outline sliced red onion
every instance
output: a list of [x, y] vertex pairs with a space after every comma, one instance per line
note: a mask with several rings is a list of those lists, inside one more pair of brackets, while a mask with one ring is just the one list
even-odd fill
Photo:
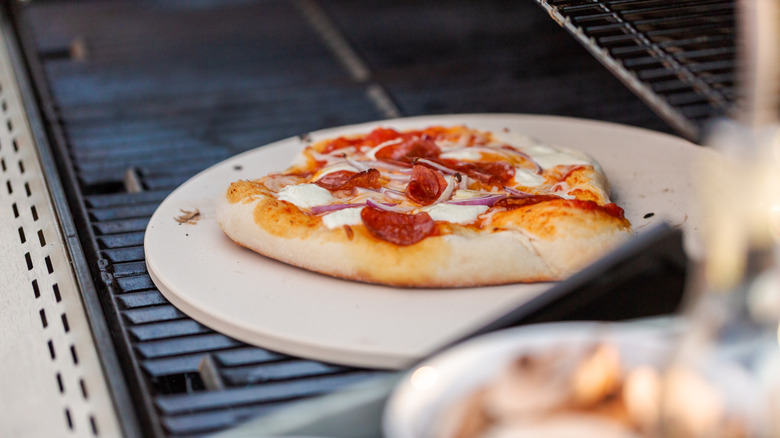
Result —
[[459, 172], [449, 168], [437, 163], [427, 159], [419, 158], [414, 161], [418, 163], [423, 163], [435, 168], [439, 170], [448, 175], [453, 175]]
[[542, 174], [543, 170], [542, 166], [528, 154], [517, 150], [513, 148], [505, 148], [502, 150], [512, 153], [516, 154], [522, 157], [530, 162], [534, 165], [536, 173], [538, 174]]
[[383, 187], [378, 190], [383, 194], [390, 198], [392, 198], [400, 200], [405, 200], [406, 198], [406, 194], [400, 191]]
[[459, 182], [458, 188], [461, 189], [467, 190], [473, 180], [468, 176], [464, 174], [461, 174], [461, 179]]
[[504, 190], [508, 193], [515, 196], [523, 197], [527, 197], [534, 196], [533, 194], [521, 191], [514, 188], [508, 186], [504, 186]]
[[364, 154], [364, 155], [374, 160], [376, 152], [377, 152], [387, 146], [398, 143], [402, 142], [404, 138], [398, 137], [399, 138], [392, 139], [384, 142], [372, 148]]
[[331, 204], [312, 207], [311, 210], [312, 214], [318, 214], [349, 208], [357, 207], [361, 207], [366, 205], [366, 203], [346, 203], [344, 204]]
[[381, 175], [395, 181], [405, 182], [409, 182], [411, 179], [411, 175], [407, 174], [396, 174], [384, 172], [381, 172]]
[[307, 152], [316, 161], [324, 161], [326, 164], [326, 166], [331, 164], [336, 161], [341, 159], [341, 157], [336, 157], [329, 154], [322, 154], [310, 148]]
[[[346, 157], [344, 158], [346, 163], [357, 170], [362, 172], [375, 168], [372, 164], [381, 164], [381, 162], [375, 161], [359, 161]], [[386, 172], [381, 172], [381, 175], [389, 179], [397, 181], [406, 182], [410, 181], [410, 175], [411, 171], [409, 169], [408, 174], [405, 172], [401, 174], [397, 174]]]
[[368, 166], [363, 163], [348, 157], [343, 158], [346, 162], [348, 164], [354, 168], [359, 171], [366, 171], [372, 168]]
[[377, 160], [373, 161], [365, 161], [364, 163], [372, 166], [376, 168], [404, 173], [411, 173], [412, 170], [410, 166], [404, 166], [397, 164], [381, 160]]
[[449, 199], [458, 184], [457, 180], [461, 179], [451, 175], [448, 179], [448, 183], [446, 188], [433, 204], [434, 205], [445, 201]]
[[[344, 162], [334, 162], [328, 164], [320, 169], [317, 173], [319, 175], [317, 180], [321, 179], [328, 174], [339, 170], [333, 170], [343, 166]], [[347, 164], [354, 168], [356, 167], [347, 162]], [[340, 156], [338, 160], [343, 160]], [[346, 169], [339, 169], [341, 170], [348, 170]]]
[[446, 148], [442, 151], [442, 155], [445, 155], [450, 152], [467, 151], [474, 151], [492, 153], [496, 153], [500, 154], [507, 155], [506, 151], [502, 149], [485, 146], [462, 146], [460, 147]]
[[502, 194], [492, 195], [482, 196], [471, 198], [459, 200], [451, 200], [446, 202], [447, 204], [460, 205], [480, 205], [491, 206], [499, 200], [506, 198], [506, 195]]
[[389, 203], [381, 203], [369, 198], [366, 201], [366, 205], [377, 209], [399, 213], [406, 213], [413, 209], [413, 207], [409, 207], [401, 206], [397, 204]]
[[329, 155], [340, 156], [357, 152], [357, 148], [354, 146], [347, 146], [340, 148], [332, 150], [334, 151], [329, 152]]

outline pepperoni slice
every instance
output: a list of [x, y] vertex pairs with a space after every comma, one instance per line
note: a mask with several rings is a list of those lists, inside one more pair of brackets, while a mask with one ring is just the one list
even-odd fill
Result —
[[366, 143], [376, 146], [385, 142], [398, 138], [401, 134], [393, 129], [381, 128], [376, 128], [366, 136]]
[[509, 196], [503, 199], [496, 201], [493, 206], [510, 210], [526, 206], [550, 201], [564, 199], [555, 195], [533, 195], [525, 197], [515, 196]]
[[436, 170], [420, 164], [415, 164], [412, 169], [411, 179], [406, 188], [406, 194], [408, 198], [417, 203], [423, 205], [429, 205], [438, 199], [441, 194], [447, 187], [447, 183], [443, 176]]
[[363, 223], [371, 234], [380, 239], [399, 245], [410, 245], [418, 242], [432, 234], [434, 230], [435, 224], [431, 217], [425, 212], [421, 212], [413, 215], [382, 210], [367, 206], [361, 210], [361, 216]]
[[336, 150], [351, 146], [357, 145], [364, 140], [360, 138], [352, 138], [340, 137], [331, 141], [323, 147], [322, 153], [327, 154], [332, 152]]
[[354, 176], [358, 173], [350, 171], [342, 170], [340, 171], [332, 172], [327, 174], [315, 182], [315, 184], [320, 186], [329, 190], [337, 190], [346, 183]]
[[345, 186], [341, 187], [341, 189], [350, 189], [356, 187], [362, 187], [367, 188], [378, 189], [382, 186], [379, 181], [381, 173], [376, 169], [372, 168], [361, 172], [351, 178], [350, 179]]
[[453, 160], [441, 160], [444, 165], [465, 174], [474, 179], [488, 185], [495, 186], [504, 186], [512, 180], [515, 174], [515, 168], [510, 164], [502, 161], [492, 162], [460, 162]]
[[439, 148], [432, 139], [427, 136], [418, 137], [414, 136], [403, 141], [385, 147], [376, 152], [375, 157], [380, 160], [405, 162], [408, 163], [412, 162], [417, 158], [437, 158], [441, 152]]
[[314, 183], [320, 186], [331, 191], [351, 189], [355, 187], [361, 187], [378, 189], [382, 186], [379, 181], [380, 173], [377, 169], [373, 168], [359, 173], [343, 170], [330, 173], [324, 176]]

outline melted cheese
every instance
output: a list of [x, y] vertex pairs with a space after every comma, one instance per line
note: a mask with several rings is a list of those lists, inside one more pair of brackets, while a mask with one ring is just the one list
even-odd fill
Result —
[[[569, 191], [573, 189], [565, 182], [561, 182], [552, 187], [552, 193], [565, 199], [576, 199], [575, 196], [569, 194]], [[556, 190], [559, 186], [561, 190]]]
[[484, 193], [475, 190], [461, 189], [457, 189], [453, 194], [451, 198], [453, 200], [457, 200], [468, 199], [483, 196]]
[[361, 213], [363, 207], [353, 207], [334, 211], [322, 216], [323, 224], [329, 229], [341, 228], [345, 225], [357, 225], [362, 224]]
[[546, 181], [544, 177], [530, 170], [523, 168], [515, 168], [515, 173], [514, 178], [515, 184], [525, 187], [535, 187], [541, 185]]
[[481, 159], [482, 155], [480, 151], [466, 148], [450, 151], [444, 150], [440, 155], [441, 158], [452, 159], [462, 161], [478, 161]]
[[556, 149], [543, 145], [532, 145], [524, 148], [524, 151], [530, 155], [535, 161], [545, 169], [554, 167], [558, 165], [587, 165], [592, 164], [592, 160], [583, 154], [573, 151]]
[[466, 224], [474, 222], [478, 216], [488, 210], [488, 206], [480, 205], [460, 205], [441, 203], [424, 209], [434, 221], [446, 221], [451, 223]]
[[302, 209], [308, 209], [312, 207], [328, 204], [333, 200], [333, 196], [328, 190], [314, 184], [298, 184], [286, 186], [279, 191], [277, 198], [279, 200], [289, 202]]

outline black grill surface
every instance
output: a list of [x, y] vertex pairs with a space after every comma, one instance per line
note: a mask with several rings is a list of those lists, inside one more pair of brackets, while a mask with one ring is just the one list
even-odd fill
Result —
[[[47, 130], [69, 187], [68, 197], [87, 256], [85, 261], [92, 273], [143, 429], [152, 436], [190, 436], [216, 431], [294, 400], [323, 394], [379, 373], [296, 358], [241, 343], [198, 324], [167, 302], [153, 284], [144, 266], [143, 235], [150, 216], [167, 194], [195, 173], [231, 155], [276, 140], [322, 128], [401, 115], [474, 112], [519, 112], [556, 114], [605, 120], [670, 131], [668, 127], [531, 1], [375, 1], [370, 3], [342, 1], [194, 1], [134, 2], [97, 0], [80, 2], [31, 2], [18, 5], [16, 21], [37, 87]], [[644, 74], [664, 76], [649, 60]], [[603, 37], [619, 38], [620, 32], [604, 32]], [[632, 61], [640, 65], [644, 58], [638, 54]], [[628, 42], [620, 50], [631, 51]]]

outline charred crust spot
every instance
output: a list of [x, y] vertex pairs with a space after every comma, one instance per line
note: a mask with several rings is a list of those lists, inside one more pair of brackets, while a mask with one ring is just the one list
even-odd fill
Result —
[[515, 365], [518, 369], [523, 370], [528, 370], [534, 367], [535, 363], [534, 359], [531, 355], [525, 354], [515, 360]]
[[232, 183], [229, 187], [226, 194], [227, 200], [231, 203], [236, 203], [241, 201], [250, 199], [254, 196], [262, 194], [264, 189], [262, 184], [256, 181], [251, 181], [241, 180]]
[[349, 240], [353, 240], [354, 236], [354, 232], [350, 226], [348, 225], [344, 225], [343, 227], [347, 237]]

